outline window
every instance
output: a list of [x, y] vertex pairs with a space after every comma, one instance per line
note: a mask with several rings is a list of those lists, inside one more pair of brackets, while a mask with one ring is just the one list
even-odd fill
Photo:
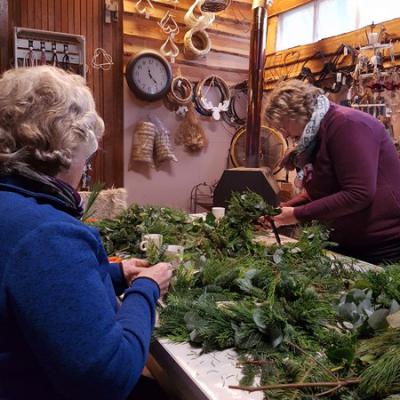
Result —
[[282, 50], [299, 45], [310, 43], [329, 37], [352, 31], [371, 24], [373, 22], [377, 24], [387, 20], [400, 17], [400, 0], [375, 0], [315, 0], [311, 2], [279, 15], [276, 51]]
[[392, 18], [400, 17], [400, 0], [379, 0], [379, 2], [376, 0], [361, 0], [359, 10], [359, 27], [370, 25], [372, 22], [376, 23], [380, 23], [384, 21], [394, 19]]
[[316, 2], [316, 12], [318, 16], [316, 23], [316, 30], [314, 40], [315, 41], [328, 37], [351, 31], [355, 29], [356, 14], [357, 8], [356, 6], [357, 0], [320, 0]]
[[312, 29], [314, 17], [314, 7], [313, 3], [310, 3], [285, 13], [279, 16], [277, 42], [277, 50], [288, 48], [312, 42], [313, 40], [313, 33]]

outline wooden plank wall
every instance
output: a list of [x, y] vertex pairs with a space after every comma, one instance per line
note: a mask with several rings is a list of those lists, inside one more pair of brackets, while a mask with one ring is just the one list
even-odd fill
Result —
[[210, 74], [217, 74], [231, 83], [235, 83], [247, 79], [250, 31], [252, 18], [251, 0], [234, 0], [228, 8], [216, 17], [215, 21], [207, 30], [212, 42], [212, 50], [206, 57], [196, 60], [186, 60], [182, 53], [184, 33], [189, 29], [185, 25], [183, 19], [186, 12], [192, 4], [193, 0], [180, 0], [176, 7], [166, 0], [157, 0], [153, 1], [154, 8], [151, 12], [149, 20], [138, 13], [135, 6], [136, 1], [124, 0], [124, 23], [123, 27], [124, 37], [124, 60], [126, 64], [132, 55], [141, 50], [147, 48], [158, 50], [167, 38], [157, 24], [168, 10], [173, 14], [179, 27], [180, 31], [176, 38], [180, 53], [174, 65], [175, 70], [179, 68], [184, 75], [193, 80], [199, 80]]
[[[93, 92], [98, 111], [105, 121], [106, 129], [101, 148], [96, 158], [94, 169], [94, 180], [104, 182], [109, 186], [123, 186], [123, 97], [122, 92], [123, 88], [122, 61], [122, 0], [120, 0], [119, 22], [110, 24], [104, 24], [104, 0], [15, 0], [13, 6], [16, 14], [15, 21], [16, 26], [75, 34], [84, 35], [86, 39], [86, 45], [87, 81]], [[111, 70], [105, 71], [92, 68], [91, 62], [95, 48], [102, 48], [112, 55], [114, 63]]]

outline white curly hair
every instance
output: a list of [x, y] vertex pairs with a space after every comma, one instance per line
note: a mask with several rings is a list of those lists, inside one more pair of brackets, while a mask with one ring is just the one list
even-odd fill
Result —
[[79, 76], [51, 66], [39, 66], [35, 67], [13, 69], [4, 73], [0, 80], [0, 175], [6, 175], [23, 168], [28, 168], [36, 172], [51, 176], [55, 176], [63, 170], [68, 170], [74, 160], [78, 158], [88, 158], [97, 150], [98, 142], [104, 131], [104, 123], [97, 113], [92, 95], [83, 78]]

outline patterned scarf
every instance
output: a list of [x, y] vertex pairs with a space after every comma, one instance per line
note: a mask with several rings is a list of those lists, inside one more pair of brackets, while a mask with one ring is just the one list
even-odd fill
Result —
[[303, 132], [295, 148], [286, 155], [281, 164], [285, 169], [290, 170], [297, 169], [297, 179], [301, 187], [304, 180], [309, 181], [312, 177], [312, 166], [311, 161], [317, 142], [317, 135], [322, 120], [328, 111], [330, 106], [328, 98], [323, 95], [319, 95], [316, 100], [316, 103], [310, 120], [305, 127]]
[[34, 171], [26, 167], [16, 168], [16, 173], [22, 177], [27, 179], [34, 183], [35, 188], [38, 192], [55, 197], [62, 202], [63, 208], [71, 215], [78, 219], [82, 218], [83, 212], [83, 202], [78, 192], [71, 186], [60, 179], [42, 174]]

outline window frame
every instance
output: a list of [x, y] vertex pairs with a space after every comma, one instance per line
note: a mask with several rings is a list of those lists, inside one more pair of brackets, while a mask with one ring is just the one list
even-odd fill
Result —
[[[280, 9], [271, 7], [271, 11], [270, 16], [277, 17], [277, 24], [275, 44], [273, 51], [278, 52], [288, 50], [295, 47], [309, 45], [328, 38], [329, 37], [318, 38], [318, 20], [320, 12], [319, 8], [321, 0], [296, 0], [289, 3], [286, 0], [286, 9], [285, 4], [280, 5]], [[278, 49], [277, 45], [278, 43], [278, 36], [280, 33], [280, 19], [285, 13], [293, 11], [311, 3], [313, 4], [314, 15], [312, 27], [312, 42], [295, 45], [291, 46], [292, 47]], [[340, 32], [334, 36], [339, 36], [350, 32], [368, 27], [368, 25], [360, 26], [361, 20], [360, 11], [360, 7], [362, 7], [362, 0], [351, 0], [356, 2], [355, 6], [354, 25], [350, 31]], [[378, 25], [386, 21], [375, 22]], [[400, 18], [400, 15], [390, 19]], [[285, 0], [281, 1], [283, 4]]]

